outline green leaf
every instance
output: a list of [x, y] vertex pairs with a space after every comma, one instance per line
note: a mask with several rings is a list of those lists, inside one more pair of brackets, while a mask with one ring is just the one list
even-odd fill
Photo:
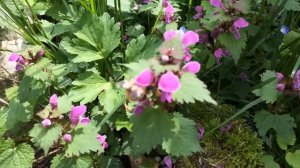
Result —
[[96, 49], [85, 42], [81, 40], [77, 39], [73, 39], [71, 40], [64, 40], [60, 43], [61, 47], [67, 51], [68, 53], [76, 55], [76, 56], [71, 59], [73, 63], [87, 62], [91, 62], [97, 60], [103, 59], [103, 57], [102, 53], [97, 51]]
[[97, 128], [90, 123], [90, 124], [82, 126], [77, 126], [77, 127], [74, 132], [72, 142], [68, 143], [67, 145], [66, 154], [70, 156], [73, 155], [79, 156], [81, 154], [90, 153], [90, 151], [95, 151], [93, 152], [99, 151], [97, 152], [101, 153], [104, 151], [100, 143], [97, 139], [98, 132]]
[[126, 35], [129, 36], [138, 37], [144, 34], [145, 28], [141, 25], [139, 24], [135, 24], [137, 25], [128, 26], [126, 29]]
[[72, 83], [74, 86], [69, 93], [69, 97], [70, 97], [76, 102], [80, 101], [82, 103], [80, 104], [85, 104], [91, 102], [96, 99], [99, 94], [106, 89], [111, 86], [110, 82], [106, 82], [104, 78], [93, 72], [86, 72], [78, 75], [78, 79], [76, 80]]
[[18, 95], [18, 91], [19, 87], [18, 86], [14, 86], [12, 87], [11, 87], [5, 90], [5, 93], [6, 97], [9, 101], [17, 97]]
[[114, 19], [110, 17], [108, 13], [104, 13], [100, 18], [96, 15], [92, 15], [86, 18], [90, 19], [86, 21], [86, 23], [81, 30], [75, 33], [76, 36], [84, 41], [85, 41], [97, 49], [97, 51], [101, 52], [104, 56], [105, 57], [109, 55], [120, 43], [121, 38], [120, 37], [121, 33], [120, 32], [120, 26], [117, 24], [115, 24]]
[[25, 75], [29, 76], [35, 79], [44, 81], [48, 81], [50, 76], [48, 75], [50, 74], [45, 71], [52, 65], [50, 60], [46, 58], [41, 58], [38, 62], [28, 67], [25, 72]]
[[300, 11], [300, 4], [298, 0], [269, 0], [267, 1], [273, 5], [275, 5], [279, 6], [284, 5], [284, 9], [289, 10], [296, 11]]
[[89, 156], [71, 157], [65, 157], [61, 154], [59, 154], [54, 157], [51, 162], [51, 168], [89, 168], [93, 167], [93, 161]]
[[39, 124], [35, 124], [31, 131], [29, 132], [29, 136], [32, 137], [31, 140], [34, 144], [34, 145], [43, 149], [45, 153], [46, 154], [47, 154], [49, 150], [56, 141], [60, 138], [62, 134], [63, 128], [60, 124], [56, 123], [46, 128]]
[[287, 153], [285, 159], [286, 157], [286, 160], [289, 164], [290, 165], [294, 168], [300, 168], [300, 150], [296, 150], [294, 153], [290, 152]]
[[102, 155], [100, 159], [100, 166], [98, 167], [105, 168], [124, 168], [124, 167], [121, 160], [115, 157], [111, 157], [103, 155]]
[[243, 50], [246, 46], [247, 36], [245, 31], [244, 30], [240, 30], [240, 36], [241, 36], [239, 40], [235, 39], [233, 35], [230, 33], [225, 33], [218, 36], [218, 41], [223, 45], [230, 51], [235, 62], [237, 64], [239, 60]]
[[163, 140], [168, 140], [168, 138], [172, 136], [172, 129], [174, 128], [174, 124], [167, 112], [160, 109], [150, 108], [144, 110], [144, 112], [140, 115], [131, 117], [133, 124], [131, 137], [133, 138], [132, 145], [133, 155], [137, 155], [145, 153], [149, 153], [150, 151], [163, 143]]
[[20, 130], [24, 124], [25, 123], [30, 121], [33, 115], [33, 108], [28, 102], [20, 103], [20, 101], [16, 99], [13, 100], [9, 102], [9, 109], [7, 114], [7, 118], [6, 125], [9, 131], [16, 132]]
[[25, 102], [27, 101], [31, 103], [32, 105], [36, 104], [36, 102], [42, 94], [44, 94], [46, 87], [44, 82], [40, 81], [28, 76], [25, 76], [21, 81], [18, 90], [18, 95], [21, 102]]
[[119, 131], [123, 128], [125, 128], [129, 131], [131, 132], [132, 131], [132, 127], [133, 125], [130, 121], [126, 116], [119, 116], [115, 122], [116, 130]]
[[265, 168], [280, 168], [280, 165], [274, 161], [274, 160], [273, 156], [269, 155], [264, 155], [261, 159], [261, 160], [264, 164]]
[[5, 133], [7, 129], [6, 126], [7, 114], [5, 110], [1, 108], [0, 109], [0, 140], [4, 138], [2, 137], [4, 133]]
[[174, 93], [173, 98], [180, 103], [194, 103], [196, 99], [197, 100], [203, 102], [205, 101], [213, 104], [217, 104], [216, 101], [211, 98], [209, 90], [207, 90], [207, 86], [193, 74], [189, 73], [184, 73], [181, 77], [180, 81], [181, 85], [180, 89], [176, 92]]
[[[124, 1], [120, 1], [120, 5], [122, 8], [122, 12], [130, 12], [131, 8], [132, 10], [131, 4], [131, 0], [128, 0]], [[115, 5], [114, 0], [107, 0], [107, 5], [108, 5], [113, 8], [116, 8], [114, 7]]]
[[65, 113], [70, 112], [72, 105], [73, 107], [72, 102], [72, 97], [71, 99], [68, 95], [65, 95], [58, 97], [58, 103], [57, 110], [60, 114], [64, 114]]
[[118, 89], [113, 87], [111, 83], [111, 85], [107, 87], [107, 88], [104, 92], [100, 94], [99, 99], [100, 103], [104, 108], [104, 109], [107, 113], [111, 113], [116, 111], [123, 103], [125, 99], [125, 97], [123, 89]]
[[256, 126], [258, 130], [258, 133], [262, 136], [266, 136], [268, 131], [273, 128], [276, 132], [277, 142], [280, 148], [284, 150], [286, 150], [288, 145], [292, 145], [295, 143], [296, 139], [295, 133], [293, 128], [296, 127], [293, 117], [290, 116], [290, 114], [286, 114], [282, 115], [272, 114], [268, 111], [262, 110], [255, 115], [254, 120], [256, 122]]
[[9, 140], [4, 140], [6, 141], [1, 141], [0, 150], [0, 167], [7, 168], [31, 168], [34, 158], [34, 150], [30, 145], [26, 144], [23, 143], [16, 146], [15, 145], [13, 141]]
[[276, 80], [276, 73], [272, 71], [267, 70], [262, 76], [262, 82], [265, 82], [270, 81], [269, 83], [265, 84], [262, 88], [254, 90], [253, 93], [257, 96], [258, 96], [267, 103], [274, 103], [277, 99], [279, 93], [278, 92], [276, 88], [276, 86], [278, 82], [278, 80]]
[[164, 141], [162, 145], [163, 149], [169, 154], [173, 156], [188, 156], [192, 154], [194, 152], [199, 152], [201, 149], [197, 135], [197, 129], [195, 128], [195, 124], [192, 120], [185, 118], [180, 114], [179, 113], [175, 113], [173, 119], [172, 119], [175, 124], [175, 128], [172, 129], [172, 136], [168, 138], [170, 139], [164, 140]]

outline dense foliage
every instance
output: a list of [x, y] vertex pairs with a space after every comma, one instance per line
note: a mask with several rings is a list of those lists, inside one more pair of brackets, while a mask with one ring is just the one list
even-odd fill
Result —
[[25, 50], [11, 52], [7, 60], [15, 69], [16, 80], [12, 80], [15, 84], [5, 90], [6, 98], [0, 100], [4, 106], [0, 108], [0, 167], [12, 168], [49, 166], [54, 167], [199, 167], [265, 167], [269, 168], [282, 167], [300, 168], [299, 128], [300, 124], [299, 110], [300, 80], [300, 28], [300, 0], [53, 0], [0, 0], [0, 27], [15, 31], [25, 39], [28, 46]]

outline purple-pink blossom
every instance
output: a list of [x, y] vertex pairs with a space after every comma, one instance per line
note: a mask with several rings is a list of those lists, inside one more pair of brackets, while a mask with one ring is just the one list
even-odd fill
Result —
[[180, 81], [177, 75], [175, 75], [172, 71], [168, 71], [168, 72], [162, 75], [159, 80], [158, 84], [158, 88], [162, 91], [170, 93], [173, 93], [177, 91], [180, 87]]
[[144, 111], [145, 107], [149, 106], [150, 105], [150, 101], [148, 100], [144, 100], [140, 102], [139, 102], [135, 108], [134, 111], [135, 115], [139, 115]]
[[294, 90], [300, 90], [300, 69], [298, 70], [297, 71], [294, 76], [293, 81], [293, 86]]
[[52, 109], [56, 109], [58, 105], [58, 98], [56, 94], [54, 94], [50, 97], [49, 101], [50, 105], [51, 105]]
[[201, 140], [204, 136], [205, 132], [205, 128], [201, 127], [202, 128], [198, 128], [198, 139]]
[[144, 87], [150, 86], [152, 83], [154, 79], [154, 74], [150, 69], [146, 69], [143, 71], [136, 77], [135, 82], [138, 85]]
[[90, 121], [90, 119], [89, 118], [84, 116], [85, 112], [86, 114], [87, 108], [85, 105], [80, 105], [78, 106], [73, 107], [69, 116], [69, 118], [73, 126], [77, 126], [80, 123], [84, 125], [87, 125]]
[[108, 148], [108, 143], [106, 141], [106, 137], [107, 139], [106, 135], [104, 135], [98, 134], [96, 138], [97, 138], [103, 148], [104, 149]]
[[14, 62], [16, 62], [16, 68], [15, 66], [16, 71], [20, 71], [24, 69], [26, 62], [24, 58], [22, 58], [24, 57], [16, 53], [12, 53], [9, 58], [8, 60]]
[[182, 40], [182, 42], [185, 48], [186, 47], [187, 47], [191, 45], [195, 44], [199, 41], [199, 37], [198, 34], [192, 31], [186, 31], [188, 32], [184, 33]]
[[210, 0], [210, 4], [215, 7], [217, 7], [223, 9], [224, 9], [224, 5], [222, 1], [223, 0]]
[[169, 24], [170, 23], [174, 20], [175, 16], [175, 12], [176, 12], [174, 8], [168, 0], [164, 0], [163, 2], [164, 12], [165, 23]]
[[40, 58], [44, 56], [45, 55], [45, 51], [44, 50], [40, 50], [37, 55], [37, 58]]
[[208, 34], [205, 32], [204, 33], [200, 33], [199, 38], [199, 43], [202, 44], [207, 43], [209, 38]]
[[164, 162], [167, 167], [168, 168], [172, 168], [173, 166], [173, 164], [171, 158], [169, 156], [165, 156], [163, 159]]
[[182, 70], [188, 72], [195, 74], [199, 72], [201, 69], [201, 64], [199, 62], [195, 61], [191, 61], [187, 63], [183, 66]]
[[240, 17], [238, 18], [234, 21], [231, 29], [235, 38], [238, 39], [240, 39], [240, 35], [239, 30], [248, 26], [249, 24], [244, 18]]
[[45, 119], [41, 122], [42, 126], [46, 128], [47, 127], [51, 126], [52, 124], [51, 120], [47, 118]]
[[284, 83], [280, 83], [276, 85], [276, 87], [277, 91], [281, 92], [284, 91], [285, 87], [285, 84]]
[[196, 15], [194, 15], [194, 19], [199, 19], [203, 18], [204, 14], [204, 8], [201, 6], [197, 6], [195, 7]]
[[276, 74], [277, 79], [280, 81], [284, 78], [284, 75], [282, 73], [278, 72]]
[[72, 140], [72, 135], [70, 134], [64, 134], [63, 136], [63, 140], [66, 142], [71, 142]]
[[230, 54], [231, 54], [229, 50], [220, 48], [219, 48], [215, 50], [214, 55], [216, 59], [217, 63], [219, 63], [221, 58], [224, 56], [230, 56]]

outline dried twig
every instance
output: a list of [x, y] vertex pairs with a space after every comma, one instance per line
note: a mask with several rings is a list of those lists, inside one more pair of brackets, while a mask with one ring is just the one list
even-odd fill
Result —
[[10, 104], [4, 100], [5, 99], [0, 98], [0, 102], [8, 106]]
[[45, 158], [57, 153], [62, 149], [60, 148], [58, 148], [50, 152], [46, 155], [40, 157], [34, 160], [33, 163], [39, 162], [37, 163], [41, 162], [40, 161], [45, 159]]

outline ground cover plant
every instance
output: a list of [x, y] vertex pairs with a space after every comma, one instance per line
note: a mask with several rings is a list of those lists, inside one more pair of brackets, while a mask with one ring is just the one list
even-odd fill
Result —
[[107, 167], [111, 168], [136, 167], [181, 167], [186, 168], [202, 167], [233, 168], [237, 167], [300, 168], [300, 117], [299, 113], [300, 79], [300, 12], [300, 2], [296, 0], [0, 0], [0, 28], [11, 30], [22, 36], [26, 43], [26, 48], [19, 51], [8, 51], [8, 58], [1, 60], [13, 67], [14, 72], [5, 78], [12, 84], [5, 87], [5, 96], [0, 97], [0, 167], [13, 168], [40, 167], [62, 168], [69, 167]]

